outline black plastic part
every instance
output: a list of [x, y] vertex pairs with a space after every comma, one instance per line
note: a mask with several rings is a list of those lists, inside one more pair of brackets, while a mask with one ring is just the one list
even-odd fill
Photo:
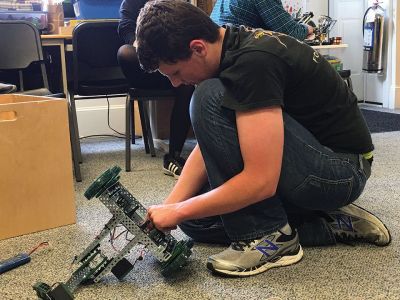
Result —
[[111, 271], [114, 275], [116, 277], [120, 280], [121, 280], [132, 270], [134, 266], [125, 258], [122, 258], [111, 270]]
[[36, 292], [39, 299], [49, 299], [48, 293], [51, 291], [51, 287], [47, 284], [42, 282], [37, 282], [33, 287], [33, 288]]
[[192, 239], [189, 239], [185, 241], [179, 241], [175, 246], [173, 250], [171, 258], [167, 261], [163, 263], [161, 271], [161, 274], [166, 277], [172, 276], [172, 275], [180, 269], [187, 264], [187, 260], [188, 258], [191, 254], [192, 253], [191, 248], [192, 248], [194, 243]]
[[143, 224], [138, 225], [138, 227], [142, 230], [146, 229], [150, 223], [150, 220], [146, 220]]
[[55, 300], [73, 300], [74, 298], [72, 294], [64, 283], [60, 283], [52, 290], [48, 293], [50, 299]]

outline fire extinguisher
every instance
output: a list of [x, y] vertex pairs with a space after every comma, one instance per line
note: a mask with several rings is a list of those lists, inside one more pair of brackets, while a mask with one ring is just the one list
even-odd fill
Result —
[[383, 71], [382, 61], [383, 51], [384, 16], [384, 9], [380, 6], [378, 1], [375, 1], [372, 6], [367, 9], [364, 15], [363, 22], [363, 66], [362, 68], [364, 72], [373, 73], [382, 73]]

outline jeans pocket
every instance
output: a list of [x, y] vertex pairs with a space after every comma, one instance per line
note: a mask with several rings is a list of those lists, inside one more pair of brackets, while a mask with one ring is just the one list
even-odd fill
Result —
[[330, 180], [318, 177], [310, 174], [292, 193], [292, 198], [295, 202], [296, 205], [303, 207], [307, 209], [328, 211], [333, 210], [346, 205], [352, 202], [350, 198], [353, 185], [353, 180], [352, 178], [337, 180]]

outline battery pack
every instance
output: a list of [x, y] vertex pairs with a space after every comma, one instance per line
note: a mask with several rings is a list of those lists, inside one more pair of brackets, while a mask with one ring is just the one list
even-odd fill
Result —
[[31, 258], [30, 257], [27, 253], [21, 253], [17, 255], [8, 259], [0, 261], [0, 274], [1, 274], [13, 269], [30, 262]]

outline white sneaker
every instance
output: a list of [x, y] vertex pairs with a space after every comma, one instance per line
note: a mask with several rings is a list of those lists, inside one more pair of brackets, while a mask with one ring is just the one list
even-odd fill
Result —
[[354, 204], [350, 204], [335, 211], [327, 212], [331, 220], [329, 224], [337, 240], [345, 243], [358, 242], [368, 242], [380, 246], [387, 246], [391, 241], [391, 236], [389, 231], [382, 221], [370, 212]]
[[296, 231], [292, 231], [288, 223], [282, 229], [267, 235], [260, 239], [245, 241], [233, 242], [229, 248], [218, 254], [210, 256], [207, 263], [207, 268], [213, 272], [233, 276], [249, 276], [261, 273], [275, 267], [285, 266], [293, 264], [301, 260], [303, 253], [302, 249], [299, 243], [298, 235]]

